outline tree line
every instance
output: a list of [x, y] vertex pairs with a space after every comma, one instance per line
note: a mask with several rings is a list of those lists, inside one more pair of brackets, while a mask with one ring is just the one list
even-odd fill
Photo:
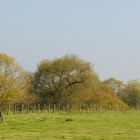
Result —
[[20, 66], [13, 57], [9, 56], [6, 54], [0, 54], [0, 106], [7, 105], [16, 105], [20, 104], [21, 105], [34, 104], [39, 103], [40, 105], [47, 104], [45, 105], [54, 104], [65, 105], [69, 104], [70, 105], [75, 104], [80, 105], [80, 104], [105, 106], [112, 105], [138, 107], [140, 106], [140, 82], [136, 80], [129, 81], [127, 84], [122, 81], [118, 80], [114, 78], [109, 78], [103, 81], [100, 78], [90, 63], [81, 59], [75, 55], [66, 55], [62, 57], [51, 60], [47, 59], [40, 62], [35, 72], [33, 73], [29, 72]]

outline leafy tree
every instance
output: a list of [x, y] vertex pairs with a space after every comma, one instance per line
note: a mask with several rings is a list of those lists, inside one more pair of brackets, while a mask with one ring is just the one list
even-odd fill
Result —
[[129, 81], [125, 86], [124, 90], [122, 92], [122, 100], [126, 103], [131, 107], [135, 107], [140, 106], [140, 82], [136, 80], [131, 80], [133, 81]]
[[47, 60], [45, 60], [41, 62], [34, 76], [35, 76], [33, 84], [35, 93], [38, 95], [41, 100], [41, 102], [50, 103], [55, 103], [53, 104], [62, 103], [68, 103], [71, 99], [72, 97], [76, 97], [76, 95], [81, 93], [82, 90], [87, 89], [87, 88], [91, 82], [91, 81], [95, 76], [97, 79], [97, 75], [94, 72], [91, 65], [87, 62], [80, 59], [77, 56], [73, 55], [67, 55], [61, 58], [52, 60], [53, 61]]
[[121, 96], [121, 91], [122, 91], [124, 87], [124, 83], [121, 81], [114, 78], [110, 78], [108, 79], [104, 81], [103, 80], [103, 84], [107, 86], [111, 91], [111, 92], [116, 94], [117, 96]]
[[36, 96], [33, 91], [33, 89], [32, 82], [34, 78], [33, 74], [29, 73], [27, 73], [25, 77], [24, 88], [24, 93], [20, 94], [18, 94], [18, 96], [15, 101], [14, 104], [22, 104], [26, 105], [27, 103], [27, 105], [35, 103], [37, 103], [37, 99], [38, 100]]
[[27, 80], [28, 74], [15, 60], [15, 59], [5, 54], [0, 54], [0, 104], [9, 104], [14, 102], [21, 93], [22, 95], [27, 92], [26, 86], [26, 82]]
[[112, 94], [112, 92], [106, 85], [105, 86], [103, 82], [98, 82], [96, 86], [96, 88], [91, 88], [91, 92], [87, 94], [90, 94], [89, 98], [88, 103], [93, 104], [104, 106], [113, 105], [125, 106], [125, 102], [124, 104], [115, 94]]

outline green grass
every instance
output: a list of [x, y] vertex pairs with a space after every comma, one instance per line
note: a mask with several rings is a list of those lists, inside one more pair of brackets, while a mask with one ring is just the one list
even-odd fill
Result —
[[4, 124], [0, 124], [0, 140], [140, 140], [140, 111], [129, 111], [125, 112], [110, 112], [76, 113], [46, 113], [36, 114], [16, 115], [4, 116]]

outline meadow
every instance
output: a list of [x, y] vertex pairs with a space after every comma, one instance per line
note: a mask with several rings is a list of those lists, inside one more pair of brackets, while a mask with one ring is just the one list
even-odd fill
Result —
[[4, 115], [4, 123], [0, 125], [0, 140], [139, 140], [140, 138], [140, 111], [110, 111], [106, 112], [74, 112], [68, 113], [64, 112], [56, 113], [31, 113], [20, 115]]

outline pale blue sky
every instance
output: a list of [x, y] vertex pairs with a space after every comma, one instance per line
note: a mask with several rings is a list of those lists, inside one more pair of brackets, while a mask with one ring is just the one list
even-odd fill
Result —
[[19, 63], [25, 68], [30, 71], [34, 71], [39, 61], [45, 58], [49, 58], [50, 59], [61, 56], [68, 53], [73, 53], [79, 55], [83, 59], [87, 60], [94, 64], [94, 68], [101, 78], [104, 79], [112, 76], [125, 81], [132, 79], [140, 79], [140, 0], [0, 0], [0, 53], [6, 53], [16, 58]]

